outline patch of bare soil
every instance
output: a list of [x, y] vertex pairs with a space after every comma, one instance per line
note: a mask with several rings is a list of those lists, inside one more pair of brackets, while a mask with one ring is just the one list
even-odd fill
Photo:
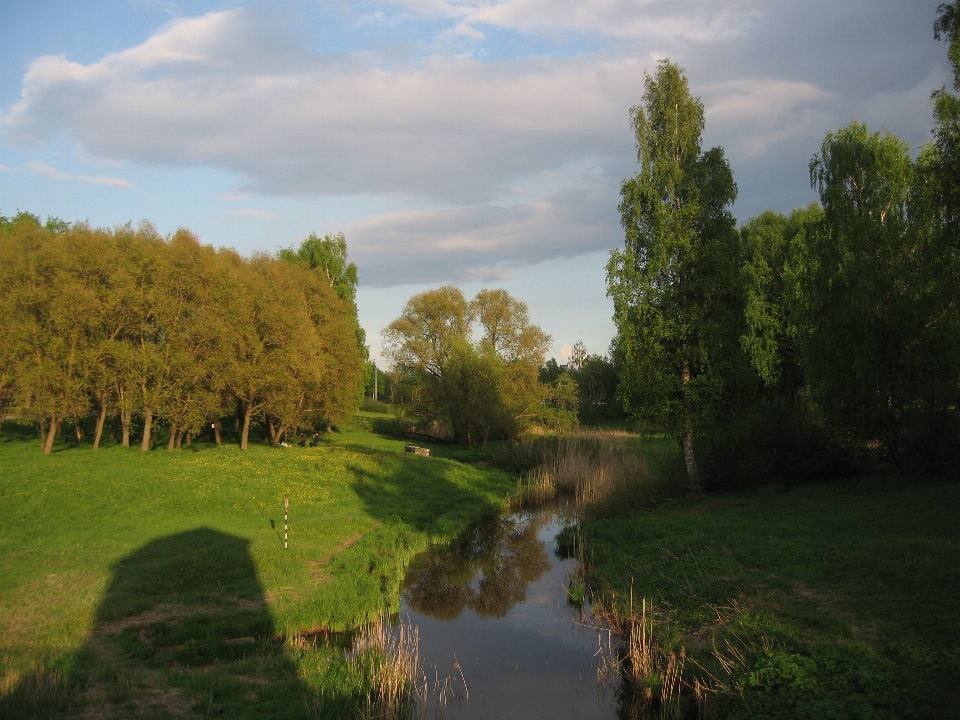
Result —
[[[215, 613], [223, 609], [222, 607], [210, 606], [188, 606], [173, 604], [159, 604], [149, 611], [110, 623], [106, 623], [100, 626], [97, 631], [97, 635], [116, 635], [129, 628], [144, 627], [155, 623], [182, 619], [188, 616], [200, 613]], [[240, 598], [231, 598], [236, 608], [242, 610], [260, 610], [263, 606], [263, 601]]]

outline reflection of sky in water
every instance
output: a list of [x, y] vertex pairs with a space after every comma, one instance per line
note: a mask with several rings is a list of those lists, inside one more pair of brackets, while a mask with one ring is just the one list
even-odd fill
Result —
[[459, 661], [470, 695], [445, 708], [447, 718], [551, 718], [614, 718], [615, 699], [597, 688], [597, 631], [584, 627], [579, 611], [568, 605], [565, 588], [575, 561], [557, 559], [555, 537], [566, 524], [551, 512], [503, 516], [478, 526], [452, 547], [425, 555], [412, 565], [404, 584], [401, 614], [419, 628], [421, 661], [430, 678], [452, 676], [462, 694], [463, 682], [454, 663]]

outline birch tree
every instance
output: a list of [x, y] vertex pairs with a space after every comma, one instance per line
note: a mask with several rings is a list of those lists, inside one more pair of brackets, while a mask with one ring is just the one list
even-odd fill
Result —
[[614, 343], [622, 369], [621, 396], [628, 410], [638, 417], [668, 426], [680, 436], [690, 488], [699, 495], [702, 490], [694, 443], [698, 425], [723, 398], [727, 375], [736, 361], [738, 330], [742, 321], [742, 297], [739, 280], [739, 246], [730, 207], [736, 196], [736, 186], [721, 147], [701, 152], [704, 104], [691, 94], [683, 70], [668, 60], [659, 61], [655, 75], [646, 77], [642, 104], [631, 109], [632, 126], [635, 133], [641, 172], [622, 182], [620, 212], [625, 234], [625, 249], [613, 251], [607, 267], [608, 294], [612, 297], [617, 334]]

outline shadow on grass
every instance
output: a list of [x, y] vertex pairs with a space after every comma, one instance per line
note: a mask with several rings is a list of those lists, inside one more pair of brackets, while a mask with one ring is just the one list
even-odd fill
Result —
[[4, 420], [0, 425], [0, 443], [36, 441], [38, 449], [40, 448], [40, 436], [37, 424], [36, 422], [23, 420]]
[[[379, 463], [378, 471], [373, 471], [356, 465], [349, 467], [355, 478], [352, 487], [364, 504], [369, 515], [381, 521], [393, 520], [430, 535], [449, 535], [452, 529], [463, 530], [470, 522], [495, 513], [504, 508], [493, 499], [504, 494], [513, 487], [504, 481], [504, 476], [496, 472], [481, 472], [469, 466], [439, 458], [422, 457], [409, 454], [392, 470]], [[351, 451], [379, 460], [383, 457], [382, 451], [350, 443], [344, 443]], [[458, 474], [464, 475], [459, 482], [451, 478]]]
[[[173, 717], [196, 714], [243, 718], [281, 718], [334, 717], [346, 715], [359, 704], [359, 697], [327, 693], [325, 698], [301, 679], [297, 663], [277, 635], [245, 539], [202, 527], [155, 540], [119, 561], [95, 616], [95, 625], [82, 649], [72, 658], [71, 667], [47, 667], [23, 678], [0, 702], [0, 717], [69, 717], [79, 714], [98, 717]], [[330, 654], [335, 665], [342, 654], [320, 648]]]

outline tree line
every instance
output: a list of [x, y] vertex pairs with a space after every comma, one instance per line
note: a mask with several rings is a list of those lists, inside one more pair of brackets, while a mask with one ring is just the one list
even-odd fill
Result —
[[[674, 433], [681, 444], [691, 489], [701, 492], [700, 457], [706, 457], [712, 480], [740, 481], [752, 473], [806, 471], [833, 448], [866, 450], [899, 464], [912, 460], [941, 465], [957, 450], [960, 369], [960, 99], [943, 88], [934, 94], [934, 139], [913, 159], [908, 145], [884, 129], [875, 133], [857, 121], [828, 134], [809, 164], [810, 180], [820, 202], [784, 215], [768, 211], [738, 227], [730, 211], [738, 191], [722, 148], [703, 150], [704, 104], [690, 93], [683, 70], [665, 59], [646, 80], [642, 104], [631, 110], [641, 171], [622, 182], [620, 210], [626, 246], [612, 253], [607, 270], [617, 329], [612, 355], [620, 377], [619, 398], [636, 418]], [[960, 2], [942, 6], [933, 33], [948, 40], [955, 90], [960, 90]]]
[[299, 249], [245, 258], [232, 250], [207, 247], [186, 229], [162, 238], [149, 223], [105, 229], [53, 219], [41, 224], [39, 217], [23, 212], [0, 221], [0, 418], [12, 407], [39, 422], [44, 453], [49, 453], [65, 419], [72, 419], [78, 443], [84, 441], [84, 418], [96, 417], [91, 446], [99, 448], [107, 420], [115, 417], [123, 446], [132, 444], [136, 418], [142, 451], [150, 450], [158, 423], [168, 428], [168, 449], [177, 448], [207, 427], [219, 445], [222, 417], [235, 416], [241, 449], [246, 449], [252, 423], [264, 419], [269, 439], [276, 445], [287, 432], [337, 423], [351, 417], [361, 397], [365, 349], [355, 307], [356, 267], [346, 261], [346, 244], [342, 236], [308, 237]]

